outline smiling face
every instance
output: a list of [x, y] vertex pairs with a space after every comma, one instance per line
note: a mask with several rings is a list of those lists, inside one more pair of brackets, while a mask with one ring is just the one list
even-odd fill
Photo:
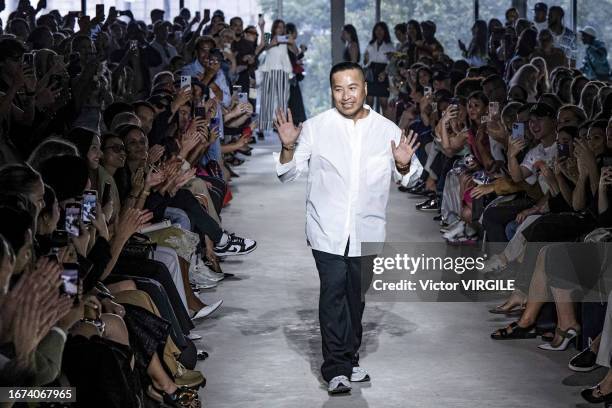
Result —
[[363, 107], [367, 92], [367, 87], [363, 73], [357, 69], [347, 69], [333, 74], [331, 81], [332, 96], [335, 106], [339, 113], [348, 118], [353, 118], [360, 112]]
[[540, 140], [553, 132], [555, 128], [555, 121], [548, 117], [542, 117], [531, 115], [529, 122], [529, 128], [531, 132], [536, 140]]
[[103, 149], [103, 156], [102, 161], [104, 165], [110, 168], [120, 168], [124, 167], [126, 158], [126, 152], [124, 142], [118, 137], [112, 137], [107, 140]]
[[96, 170], [99, 166], [100, 161], [102, 154], [100, 147], [100, 138], [96, 135], [92, 138], [92, 142], [87, 154], [87, 160], [88, 166], [90, 170]]
[[568, 109], [561, 109], [558, 113], [557, 121], [558, 123], [558, 127], [573, 126], [577, 126], [579, 125], [578, 121], [578, 117], [574, 114], [574, 112]]

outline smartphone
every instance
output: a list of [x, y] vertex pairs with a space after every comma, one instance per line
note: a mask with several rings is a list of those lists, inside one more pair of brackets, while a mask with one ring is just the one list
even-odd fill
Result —
[[198, 117], [205, 118], [206, 116], [206, 108], [202, 106], [196, 106], [194, 109], [194, 117]]
[[238, 95], [238, 101], [241, 103], [248, 103], [248, 93], [244, 92], [239, 92]]
[[489, 121], [489, 117], [488, 115], [484, 115], [482, 116], [481, 117], [481, 123], [487, 123]]
[[269, 44], [271, 40], [271, 33], [266, 33], [268, 32], [264, 33], [264, 40], [265, 44]]
[[431, 94], [432, 92], [432, 88], [428, 86], [425, 86], [424, 89], [424, 96], [427, 96]]
[[558, 153], [558, 157], [561, 158], [568, 158], [570, 154], [569, 145], [570, 144], [562, 143], [557, 143]]
[[187, 88], [191, 89], [191, 76], [186, 76], [182, 75], [181, 78], [180, 85], [181, 89], [183, 88]]
[[218, 117], [212, 117], [210, 121], [210, 126], [211, 130], [215, 129], [218, 130], [219, 128], [220, 122]]
[[77, 237], [80, 235], [80, 231], [81, 209], [81, 203], [70, 203], [66, 204], [65, 211], [65, 229], [69, 235]]
[[278, 38], [277, 39], [278, 43], [287, 43], [288, 41], [288, 36], [286, 35], [280, 35], [276, 37]]
[[514, 122], [512, 126], [512, 138], [515, 139], [519, 139], [523, 140], [524, 138], [525, 130], [524, 128], [525, 124], [521, 122]]
[[120, 16], [124, 16], [128, 15], [128, 11], [126, 10], [121, 10], [116, 13]]
[[204, 20], [206, 21], [210, 20], [210, 9], [204, 9]]
[[264, 14], [258, 14], [258, 25], [260, 25], [260, 26], [265, 23], [265, 21], [263, 15]]
[[195, 18], [199, 21], [200, 21], [201, 15], [200, 11], [196, 11], [195, 14]]
[[97, 190], [85, 190], [83, 194], [82, 205], [82, 212], [81, 210], [82, 218], [82, 222], [85, 224], [91, 224], [92, 218], [96, 218], [97, 194]]
[[96, 13], [96, 17], [102, 19], [104, 16], [104, 4], [96, 4], [95, 13]]
[[138, 48], [138, 40], [131, 40], [130, 43], [130, 49], [135, 50]]
[[23, 64], [29, 67], [33, 67], [34, 65], [34, 54], [32, 53], [24, 53], [23, 56]]
[[46, 9], [47, 7], [47, 0], [40, 0], [39, 4], [41, 8], [42, 9]]
[[71, 297], [75, 297], [78, 293], [79, 279], [79, 265], [75, 263], [63, 263], [63, 269], [61, 273], [62, 284], [60, 288], [61, 293], [65, 294]]
[[431, 105], [433, 113], [434, 111], [435, 113], [438, 109], [437, 103], [436, 102], [432, 102]]
[[111, 196], [110, 198], [111, 188], [111, 183], [107, 181], [104, 185], [103, 189], [101, 205], [104, 207], [105, 206], [109, 203]]
[[236, 85], [232, 86], [232, 94], [237, 94], [241, 92], [242, 90], [242, 86], [240, 85]]
[[499, 114], [499, 102], [489, 102], [489, 115], [492, 119], [492, 117]]

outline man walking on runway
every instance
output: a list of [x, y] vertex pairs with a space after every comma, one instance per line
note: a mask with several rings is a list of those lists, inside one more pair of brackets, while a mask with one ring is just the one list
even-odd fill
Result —
[[306, 206], [306, 232], [308, 244], [312, 249], [320, 280], [319, 316], [322, 339], [323, 363], [321, 369], [323, 379], [328, 382], [328, 391], [333, 394], [351, 391], [350, 382], [370, 381], [370, 377], [365, 369], [359, 366], [359, 350], [362, 334], [362, 317], [365, 304], [363, 296], [369, 285], [369, 278], [362, 279], [362, 264], [370, 266], [374, 255], [362, 253], [361, 242], [383, 242], [385, 238], [386, 209], [390, 186], [391, 177], [407, 186], [415, 184], [424, 169], [414, 153], [418, 146], [416, 135], [411, 132], [406, 136], [397, 126], [364, 104], [367, 92], [364, 72], [358, 64], [346, 62], [334, 65], [329, 74], [334, 107], [308, 120], [298, 127], [294, 126], [290, 112], [277, 111], [275, 123], [282, 145], [281, 154], [275, 153], [277, 175], [282, 182], [295, 180], [301, 173], [308, 171]]

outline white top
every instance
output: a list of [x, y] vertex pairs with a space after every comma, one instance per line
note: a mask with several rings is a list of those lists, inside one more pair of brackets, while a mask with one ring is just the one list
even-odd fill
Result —
[[367, 67], [371, 62], [378, 63], [389, 64], [389, 59], [386, 54], [387, 53], [396, 51], [392, 43], [382, 43], [379, 47], [376, 41], [372, 44], [368, 44], [365, 51], [368, 55], [368, 62]]
[[288, 53], [287, 44], [279, 44], [279, 45], [272, 47], [266, 51], [265, 55], [265, 59], [263, 63], [259, 66], [259, 70], [263, 72], [268, 72], [274, 70], [282, 70], [290, 74], [294, 71], [293, 70], [289, 57]]
[[548, 22], [549, 21], [545, 20], [542, 22], [536, 22], [534, 21], [533, 23], [536, 28], [538, 32], [544, 29], [548, 29]]
[[556, 141], [548, 147], [546, 147], [541, 143], [528, 151], [520, 165], [526, 168], [532, 172], [532, 174], [524, 180], [533, 186], [537, 181], [543, 189], [543, 192], [549, 191], [545, 179], [542, 175], [541, 177], [540, 171], [536, 163], [542, 162], [551, 167], [552, 167], [558, 151], [557, 145]]
[[396, 181], [402, 180], [406, 186], [414, 185], [424, 169], [415, 154], [412, 159], [409, 173], [402, 177], [396, 168], [391, 148], [391, 140], [400, 141], [401, 131], [396, 125], [365, 105], [369, 112], [368, 116], [355, 122], [342, 116], [336, 109], [330, 109], [304, 122], [293, 160], [284, 164], [279, 163], [279, 153], [274, 153], [277, 175], [282, 182], [293, 181], [308, 169], [306, 208], [306, 234], [308, 243], [313, 249], [333, 254], [343, 255], [350, 236], [349, 256], [361, 256], [361, 242], [385, 242], [386, 209], [392, 174]]

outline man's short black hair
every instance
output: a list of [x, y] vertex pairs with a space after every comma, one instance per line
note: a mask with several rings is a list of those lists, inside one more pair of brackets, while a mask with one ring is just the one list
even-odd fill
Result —
[[365, 74], [363, 68], [359, 64], [352, 62], [343, 62], [335, 64], [331, 69], [329, 78], [330, 82], [330, 86], [332, 83], [332, 78], [335, 73], [348, 70], [358, 70], [361, 74], [364, 81], [365, 83]]

